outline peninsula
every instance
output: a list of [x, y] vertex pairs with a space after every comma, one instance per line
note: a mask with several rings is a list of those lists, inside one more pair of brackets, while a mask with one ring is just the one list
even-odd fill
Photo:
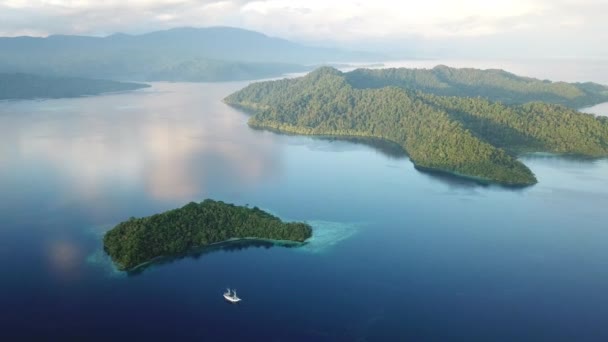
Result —
[[181, 208], [142, 218], [132, 218], [119, 224], [105, 234], [104, 239], [104, 249], [121, 270], [130, 270], [155, 258], [182, 254], [192, 249], [228, 240], [249, 238], [303, 242], [312, 236], [312, 229], [307, 223], [293, 222], [283, 222], [278, 218], [256, 207], [250, 208], [207, 199], [200, 203], [190, 203]]
[[510, 185], [523, 186], [537, 183], [536, 178], [530, 169], [516, 159], [517, 155], [527, 152], [549, 152], [594, 157], [608, 156], [608, 119], [578, 112], [574, 107], [608, 101], [608, 88], [594, 83], [569, 83], [544, 81], [517, 76], [503, 71], [492, 70], [458, 69], [439, 66], [431, 70], [408, 69], [356, 70], [345, 74], [331, 67], [320, 68], [300, 78], [254, 83], [226, 98], [224, 102], [254, 113], [249, 122], [249, 126], [298, 134], [373, 137], [395, 142], [405, 150], [414, 164], [421, 169], [445, 171], [457, 175]]
[[96, 95], [111, 92], [118, 92], [134, 90], [150, 86], [146, 84], [82, 78], [68, 77], [43, 76], [19, 73], [0, 73], [0, 100], [11, 99], [63, 98], [77, 97], [91, 95]]

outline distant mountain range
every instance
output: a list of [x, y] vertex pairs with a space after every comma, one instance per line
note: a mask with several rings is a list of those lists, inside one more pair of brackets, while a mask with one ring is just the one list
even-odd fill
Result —
[[379, 55], [325, 48], [310, 47], [248, 30], [225, 27], [179, 28], [138, 35], [116, 34], [106, 37], [55, 35], [44, 38], [28, 37], [0, 38], [0, 72], [18, 72], [42, 75], [99, 78], [121, 80], [152, 81], [162, 80], [177, 81], [217, 81], [250, 79], [277, 76], [287, 72], [297, 72], [309, 70], [315, 65], [333, 62], [368, 61], [382, 59]]

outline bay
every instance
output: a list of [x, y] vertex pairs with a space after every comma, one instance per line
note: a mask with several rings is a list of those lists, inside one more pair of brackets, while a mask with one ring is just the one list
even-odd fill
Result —
[[[487, 186], [456, 178], [416, 171], [406, 155], [389, 144], [284, 135], [249, 129], [247, 115], [223, 104], [220, 99], [248, 83], [207, 83], [154, 83], [151, 88], [129, 93], [70, 99], [0, 102], [0, 304], [5, 314], [0, 324], [2, 340], [54, 338], [60, 339], [237, 340], [339, 341], [366, 340], [606, 340], [608, 333], [603, 320], [608, 314], [608, 248], [608, 210], [608, 159], [588, 161], [538, 154], [521, 157], [538, 177], [538, 185], [522, 189]], [[313, 239], [300, 249], [262, 244], [240, 244], [198, 252], [151, 266], [140, 273], [130, 275], [115, 271], [101, 247], [102, 233], [127, 217], [149, 215], [206, 198], [259, 206], [289, 220], [307, 220], [315, 228]], [[423, 63], [487, 67], [511, 66], [517, 73], [568, 81], [608, 81], [606, 63], [576, 63], [570, 60], [543, 70], [537, 62], [428, 61]], [[226, 287], [236, 288], [243, 301], [240, 305], [227, 305], [220, 296]], [[401, 61], [400, 66], [423, 62]]]

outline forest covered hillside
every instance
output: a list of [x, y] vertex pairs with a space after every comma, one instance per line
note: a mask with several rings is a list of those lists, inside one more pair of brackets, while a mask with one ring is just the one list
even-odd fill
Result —
[[519, 76], [503, 70], [495, 69], [484, 70], [469, 68], [454, 68], [443, 65], [439, 65], [431, 69], [390, 68], [386, 69], [358, 69], [345, 75], [349, 83], [356, 88], [380, 88], [388, 86], [394, 86], [406, 89], [411, 89], [442, 96], [475, 97], [483, 97], [489, 100], [502, 102], [506, 104], [520, 104], [528, 102], [539, 101], [564, 105], [576, 109], [608, 101], [608, 87], [593, 82], [578, 83], [556, 82], [527, 77]]

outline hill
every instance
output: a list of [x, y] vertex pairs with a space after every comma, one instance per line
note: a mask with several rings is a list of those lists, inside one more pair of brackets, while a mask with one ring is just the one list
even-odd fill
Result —
[[565, 105], [574, 108], [581, 108], [608, 101], [608, 87], [591, 82], [581, 83], [554, 82], [519, 76], [503, 70], [494, 69], [484, 70], [468, 68], [453, 68], [443, 65], [439, 65], [432, 69], [412, 69], [402, 68], [380, 69], [358, 69], [345, 75], [349, 83], [356, 88], [380, 88], [388, 86], [394, 86], [406, 89], [411, 89], [442, 96], [475, 97], [482, 97], [507, 104], [519, 104], [536, 101]]
[[[354, 71], [346, 74], [328, 67], [317, 70], [301, 78], [255, 83], [226, 98], [225, 102], [253, 112], [249, 122], [251, 126], [301, 134], [309, 134], [377, 137], [395, 142], [407, 151], [411, 159], [418, 168], [445, 171], [464, 176], [513, 185], [535, 184], [536, 179], [531, 171], [515, 158], [517, 153], [536, 151], [567, 153], [596, 157], [608, 155], [608, 121], [559, 105], [536, 102], [516, 105], [506, 105], [479, 97], [440, 96], [423, 92], [417, 84], [423, 80], [395, 85], [397, 77], [382, 77], [381, 71]], [[397, 72], [407, 74], [408, 69]], [[503, 85], [494, 84], [499, 90]], [[381, 79], [390, 79], [382, 84]], [[501, 95], [497, 89], [494, 94]]]

